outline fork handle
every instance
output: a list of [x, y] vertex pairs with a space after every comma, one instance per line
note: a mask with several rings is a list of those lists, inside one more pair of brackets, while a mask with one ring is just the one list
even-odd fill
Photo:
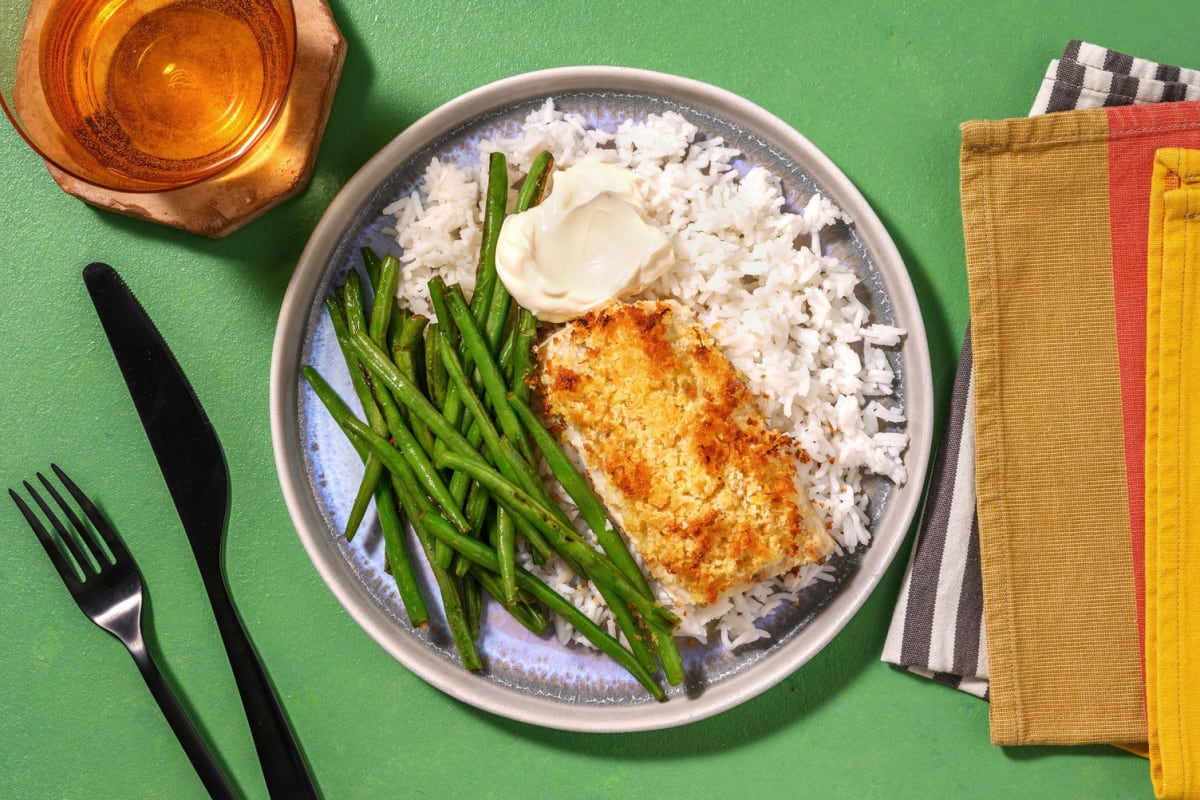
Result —
[[315, 800], [319, 796], [296, 739], [270, 681], [236, 612], [219, 568], [202, 569], [201, 573], [242, 701], [270, 796], [274, 800]]
[[128, 648], [145, 681], [206, 789], [214, 800], [236, 800], [237, 796], [224, 774], [143, 643], [138, 642]]

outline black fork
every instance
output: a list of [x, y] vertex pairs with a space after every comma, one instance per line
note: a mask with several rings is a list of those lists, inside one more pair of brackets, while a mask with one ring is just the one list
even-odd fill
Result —
[[9, 493], [33, 530], [78, 606], [89, 619], [119, 640], [128, 649], [150, 690], [212, 798], [236, 798], [235, 793], [146, 648], [142, 626], [143, 582], [135, 561], [116, 532], [90, 500], [57, 465], [51, 465], [54, 473], [90, 522], [91, 528], [83, 522], [53, 484], [39, 472], [37, 477], [78, 536], [73, 536], [49, 505], [27, 480], [22, 485], [54, 529], [58, 537], [53, 536], [21, 496], [10, 488]]

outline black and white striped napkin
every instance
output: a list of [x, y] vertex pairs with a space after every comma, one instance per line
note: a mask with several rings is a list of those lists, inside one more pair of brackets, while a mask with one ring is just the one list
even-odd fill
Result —
[[1170, 102], [1200, 99], [1200, 72], [1159, 64], [1079, 41], [1071, 41], [1061, 57], [1051, 63], [1029, 116], [1062, 111], [1147, 103]]
[[[953, 387], [948, 420], [933, 466], [921, 521], [881, 659], [983, 698], [988, 697], [988, 673], [975, 489], [975, 457], [971, 344], [968, 327]], [[1159, 64], [1073, 39], [1058, 60], [1051, 61], [1029, 116], [1064, 111], [1146, 103], [1200, 99], [1200, 71]]]

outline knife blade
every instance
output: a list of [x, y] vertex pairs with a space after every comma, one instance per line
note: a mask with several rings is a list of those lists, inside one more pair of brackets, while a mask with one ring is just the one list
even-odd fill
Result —
[[238, 687], [271, 798], [316, 798], [317, 792], [299, 746], [268, 677], [239, 618], [227, 589], [221, 554], [230, 505], [229, 472], [218, 437], [180, 366], [149, 316], [114, 268], [96, 261], [83, 270], [84, 280], [191, 545]]

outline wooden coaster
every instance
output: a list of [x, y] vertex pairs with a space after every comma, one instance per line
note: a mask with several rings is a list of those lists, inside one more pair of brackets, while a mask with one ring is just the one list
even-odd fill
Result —
[[50, 174], [63, 190], [97, 207], [215, 238], [224, 237], [299, 193], [309, 181], [344, 62], [346, 43], [325, 0], [294, 0], [297, 31], [296, 60], [287, 98], [274, 125], [246, 157], [225, 172], [183, 188], [162, 192], [141, 193], [116, 191], [92, 185], [47, 164]]

